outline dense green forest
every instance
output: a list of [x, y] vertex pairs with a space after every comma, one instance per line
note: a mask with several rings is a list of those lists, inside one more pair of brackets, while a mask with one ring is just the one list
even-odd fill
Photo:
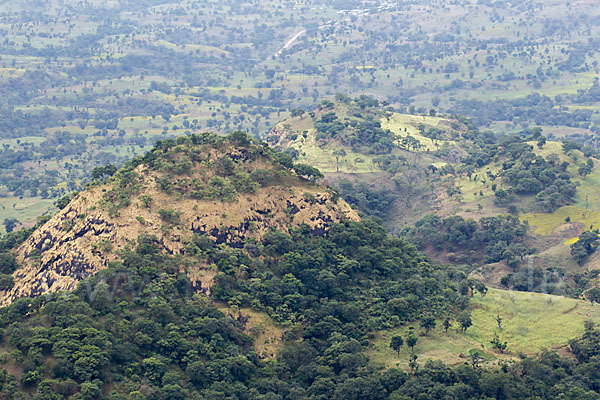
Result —
[[[164, 255], [155, 237], [139, 236], [136, 247], [123, 252], [120, 260], [96, 276], [80, 283], [74, 292], [17, 301], [3, 310], [1, 315], [5, 348], [11, 350], [4, 362], [19, 364], [20, 378], [4, 375], [3, 394], [17, 398], [16, 391], [36, 388], [35, 398], [65, 398], [77, 392], [84, 398], [98, 398], [104, 389], [114, 387], [112, 397], [119, 398], [118, 392], [132, 398], [187, 398], [219, 398], [224, 395], [240, 398], [259, 398], [270, 393], [285, 398], [300, 398], [310, 393], [314, 398], [341, 396], [365, 378], [372, 388], [361, 388], [379, 396], [386, 395], [379, 377], [362, 352], [372, 331], [416, 319], [424, 312], [432, 316], [450, 312], [450, 303], [466, 308], [469, 300], [460, 295], [457, 288], [467, 282], [431, 264], [410, 245], [398, 239], [390, 238], [375, 221], [334, 225], [325, 236], [314, 236], [302, 227], [291, 235], [273, 231], [261, 242], [248, 241], [244, 251], [217, 245], [200, 235], [185, 253], [217, 265], [219, 271], [213, 291], [216, 300], [226, 301], [233, 313], [236, 308], [249, 306], [265, 312], [287, 328], [281, 340], [286, 343], [276, 362], [264, 363], [251, 350], [252, 339], [242, 333], [243, 320], [228, 318], [207, 298], [197, 294], [186, 276], [178, 272], [177, 258]], [[22, 241], [26, 235], [14, 233], [5, 238], [6, 243]]]
[[[464, 365], [452, 368], [435, 361], [420, 362], [416, 353], [408, 371], [394, 368], [383, 371], [363, 353], [373, 331], [428, 316], [450, 315], [468, 306], [468, 298], [460, 294], [464, 275], [434, 266], [407, 243], [389, 237], [375, 221], [334, 225], [325, 236], [314, 236], [300, 229], [290, 235], [272, 231], [262, 243], [248, 242], [244, 252], [215, 245], [199, 236], [194, 247], [187, 250], [196, 257], [216, 263], [219, 273], [214, 298], [229, 302], [227, 315], [206, 297], [196, 294], [188, 278], [177, 271], [178, 258], [163, 254], [155, 237], [139, 236], [135, 246], [121, 253], [121, 259], [94, 277], [81, 282], [74, 292], [29, 299], [21, 299], [0, 311], [4, 370], [0, 380], [1, 396], [8, 399], [305, 399], [385, 399], [490, 398], [599, 399], [596, 369], [599, 333], [590, 322], [583, 337], [570, 343], [576, 361], [550, 352], [493, 367], [482, 367], [477, 353]], [[235, 310], [248, 305], [263, 310], [286, 327], [277, 359], [261, 360], [252, 348], [253, 338], [243, 330], [244, 320]], [[2, 240], [5, 250], [25, 239], [27, 233], [12, 234]], [[417, 341], [417, 336], [408, 336], [405, 342]], [[462, 321], [465, 331], [470, 323]]]
[[416, 222], [415, 228], [405, 234], [413, 238], [422, 249], [431, 246], [438, 251], [445, 251], [458, 254], [452, 255], [453, 261], [462, 262], [466, 264], [472, 264], [483, 261], [490, 263], [506, 260], [510, 266], [518, 264], [519, 259], [528, 254], [528, 249], [520, 243], [525, 235], [528, 227], [519, 221], [516, 217], [508, 215], [495, 217], [485, 217], [477, 221], [465, 219], [459, 216], [449, 217], [442, 220], [437, 215], [430, 215]]

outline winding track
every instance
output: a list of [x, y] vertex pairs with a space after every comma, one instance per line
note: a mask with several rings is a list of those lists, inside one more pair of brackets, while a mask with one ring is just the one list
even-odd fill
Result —
[[297, 39], [301, 36], [306, 33], [306, 30], [303, 30], [297, 33], [290, 39], [284, 44], [283, 48], [276, 52], [274, 56], [277, 57], [285, 50], [291, 47]]
[[[291, 47], [295, 43], [298, 38], [307, 32], [306, 30], [302, 30], [297, 33], [288, 40], [281, 49], [274, 54], [274, 57], [279, 57], [283, 51]], [[379, 12], [393, 8], [395, 6], [390, 2], [383, 1], [379, 6], [378, 9]], [[331, 25], [335, 26], [339, 25], [341, 21], [334, 21], [332, 20], [321, 26], [317, 29], [322, 29]], [[370, 11], [367, 9], [362, 10], [353, 10], [358, 12], [357, 16], [361, 17], [370, 15]], [[351, 10], [343, 10], [338, 13], [344, 14]], [[346, 18], [342, 21], [345, 22], [352, 20], [349, 18]]]

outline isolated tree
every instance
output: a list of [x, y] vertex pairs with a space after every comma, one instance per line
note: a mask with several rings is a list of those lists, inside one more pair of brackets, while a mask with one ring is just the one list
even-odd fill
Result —
[[429, 331], [435, 328], [436, 324], [436, 323], [435, 319], [431, 316], [425, 316], [421, 319], [420, 323], [421, 329], [422, 327], [425, 331], [425, 336], [428, 336]]
[[591, 304], [598, 303], [600, 304], [600, 288], [591, 288], [586, 294], [587, 299], [590, 300]]
[[411, 351], [413, 351], [416, 344], [418, 340], [415, 334], [414, 333], [410, 333], [406, 340], [406, 344], [411, 348]]
[[479, 292], [482, 296], [483, 298], [487, 293], [488, 289], [487, 286], [480, 281], [476, 279], [469, 279], [468, 284], [469, 288], [471, 292], [471, 296], [475, 295], [475, 291]]
[[583, 165], [579, 167], [578, 171], [579, 175], [583, 177], [584, 178], [592, 172], [591, 168], [586, 165]]
[[542, 135], [543, 129], [540, 127], [534, 127], [530, 129], [532, 136], [532, 137], [537, 140], [538, 139], [543, 136]]
[[451, 322], [449, 318], [446, 318], [443, 323], [444, 328], [446, 333], [448, 332], [448, 330], [451, 326]]
[[511, 197], [509, 195], [506, 191], [502, 189], [498, 189], [495, 193], [495, 197], [494, 201], [496, 205], [504, 205], [509, 202], [510, 202]]
[[291, 110], [291, 116], [294, 117], [298, 117], [302, 118], [302, 117], [305, 113], [304, 109], [296, 108]]
[[343, 159], [347, 154], [345, 150], [343, 149], [338, 149], [333, 152], [334, 157], [335, 155], [336, 161], [336, 168], [338, 174], [339, 172], [339, 164], [340, 158]]
[[473, 369], [476, 369], [478, 366], [481, 359], [481, 357], [478, 351], [472, 351], [469, 355], [469, 359]]
[[504, 353], [507, 347], [507, 341], [501, 342], [499, 337], [497, 333], [495, 333], [494, 336], [490, 342], [494, 348], [500, 351], [500, 353]]
[[487, 286], [481, 282], [477, 281], [479, 282], [476, 282], [476, 286], [475, 287], [477, 291], [481, 294], [482, 298], [487, 294], [488, 290]]
[[460, 325], [463, 332], [464, 333], [471, 325], [472, 327], [472, 322], [470, 313], [467, 311], [463, 311], [459, 316], [457, 320]]
[[409, 362], [409, 366], [413, 375], [417, 375], [416, 374], [418, 370], [418, 365], [417, 361], [418, 357], [416, 354], [412, 354]]
[[400, 350], [403, 345], [404, 345], [404, 341], [402, 337], [400, 335], [396, 335], [391, 338], [390, 347], [392, 349], [397, 352], [397, 353], [399, 357]]
[[408, 135], [400, 139], [400, 146], [405, 149], [410, 151], [412, 148], [412, 150], [416, 150], [421, 147], [421, 142], [417, 139], [411, 136], [412, 135]]
[[503, 320], [501, 316], [499, 315], [497, 315], [496, 320], [499, 330], [502, 330], [502, 322]]
[[3, 225], [4, 223], [6, 233], [11, 233], [17, 225], [19, 221], [17, 219], [11, 218], [5, 218], [3, 222]]

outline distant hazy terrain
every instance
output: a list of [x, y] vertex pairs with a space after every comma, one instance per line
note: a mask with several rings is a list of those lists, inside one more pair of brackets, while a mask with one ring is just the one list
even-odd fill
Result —
[[469, 115], [477, 124], [501, 132], [515, 132], [534, 124], [556, 137], [571, 136], [594, 146], [600, 91], [594, 84], [599, 72], [600, 11], [595, 1], [496, 1], [318, 1], [185, 1], [168, 3], [161, 1], [13, 1], [0, 1], [0, 219], [15, 218], [28, 224], [58, 196], [81, 187], [95, 166], [111, 163], [118, 165], [147, 150], [158, 139], [193, 131], [208, 130], [224, 133], [240, 128], [260, 137], [295, 108], [311, 109], [315, 103], [340, 91], [353, 96], [367, 94], [388, 102], [395, 110], [412, 114], [437, 110]]

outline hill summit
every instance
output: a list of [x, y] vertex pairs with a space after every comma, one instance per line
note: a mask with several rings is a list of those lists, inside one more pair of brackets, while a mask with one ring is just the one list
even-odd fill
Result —
[[[241, 131], [225, 137], [207, 133], [162, 141], [149, 153], [128, 163], [113, 176], [99, 180], [77, 195], [59, 212], [31, 236], [17, 251], [17, 259], [23, 266], [13, 274], [14, 286], [0, 295], [0, 301], [5, 305], [20, 297], [32, 297], [74, 288], [79, 281], [95, 274], [109, 265], [124, 248], [136, 246], [139, 237], [155, 238], [167, 254], [185, 256], [203, 241], [239, 248], [249, 241], [261, 239], [265, 233], [273, 229], [284, 231], [303, 225], [315, 233], [325, 232], [331, 224], [347, 219], [358, 220], [357, 214], [333, 192], [316, 184], [321, 172], [304, 164], [293, 164], [290, 157], [255, 141]], [[182, 268], [198, 290], [209, 292], [215, 274], [209, 267], [181, 262]]]

